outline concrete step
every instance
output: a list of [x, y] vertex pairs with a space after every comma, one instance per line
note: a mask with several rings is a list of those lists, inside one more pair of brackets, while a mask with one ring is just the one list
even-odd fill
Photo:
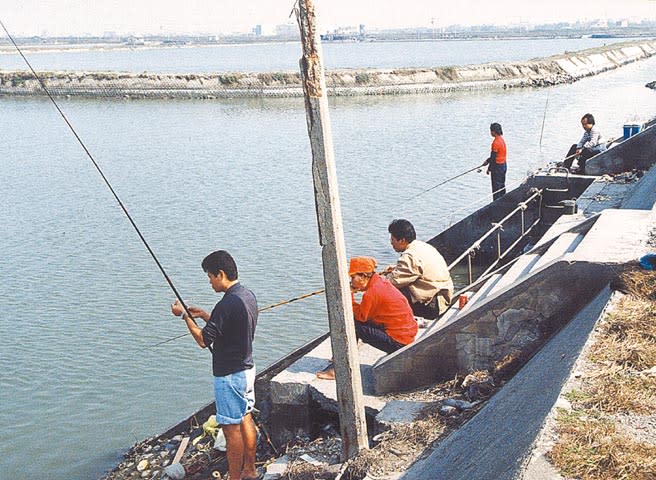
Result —
[[569, 232], [565, 232], [559, 236], [535, 264], [531, 267], [530, 272], [534, 272], [546, 264], [559, 257], [567, 253], [574, 251], [579, 244], [583, 240], [584, 236], [583, 234]]
[[493, 274], [474, 295], [470, 297], [467, 303], [459, 312], [463, 312], [470, 308], [470, 307], [483, 299], [488, 296], [498, 282], [502, 278], [503, 274]]
[[530, 271], [535, 264], [540, 259], [541, 255], [537, 254], [524, 254], [512, 265], [495, 285], [493, 289], [489, 294], [493, 293], [509, 285]]
[[624, 262], [637, 259], [647, 251], [646, 243], [650, 232], [656, 222], [656, 210], [617, 210], [609, 209], [603, 211], [594, 225], [574, 253], [574, 257], [578, 260], [609, 263]]
[[[451, 322], [460, 312], [458, 303], [458, 299], [455, 299], [455, 303], [440, 317], [434, 321], [428, 326], [423, 334], [427, 334], [436, 330]], [[467, 292], [466, 295], [471, 296], [472, 292]], [[416, 337], [419, 338], [419, 335]]]

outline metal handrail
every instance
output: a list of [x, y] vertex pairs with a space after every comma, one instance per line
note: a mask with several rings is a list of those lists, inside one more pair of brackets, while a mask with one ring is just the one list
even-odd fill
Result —
[[[542, 196], [543, 189], [534, 189], [534, 193], [515, 208], [498, 222], [492, 223], [493, 227], [477, 240], [447, 267], [449, 272], [466, 257], [468, 257], [468, 266], [469, 284], [473, 283], [472, 272], [473, 272], [471, 259], [473, 253], [481, 247], [482, 242], [497, 231], [497, 259], [483, 274], [487, 273], [489, 269], [495, 266], [523, 238], [535, 227], [540, 220], [540, 214], [535, 222], [526, 230], [525, 226], [524, 211], [528, 208], [527, 204], [537, 198]], [[503, 224], [512, 218], [517, 212], [521, 212], [522, 216], [522, 233], [514, 243], [506, 250], [502, 254], [501, 249], [501, 238], [500, 234], [503, 229]]]

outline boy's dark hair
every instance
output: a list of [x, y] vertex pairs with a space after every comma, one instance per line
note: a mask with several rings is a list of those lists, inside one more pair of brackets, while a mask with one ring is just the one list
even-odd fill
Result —
[[222, 269], [230, 282], [238, 279], [238, 272], [236, 264], [232, 256], [226, 250], [219, 250], [210, 254], [204, 258], [201, 264], [202, 268], [206, 273], [210, 273], [216, 276]]
[[503, 135], [503, 133], [501, 125], [498, 123], [492, 123], [490, 126], [490, 131], [497, 134], [498, 135]]
[[581, 119], [581, 120], [585, 120], [587, 124], [595, 125], [595, 121], [594, 116], [590, 113], [585, 113]]
[[409, 244], [416, 239], [416, 233], [414, 228], [412, 224], [408, 220], [402, 219], [395, 219], [390, 223], [388, 227], [388, 231], [395, 239], [400, 240], [406, 240]]

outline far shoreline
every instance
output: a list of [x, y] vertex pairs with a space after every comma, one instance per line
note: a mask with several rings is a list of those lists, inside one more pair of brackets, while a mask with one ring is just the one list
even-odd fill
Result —
[[[641, 40], [619, 43], [519, 62], [498, 62], [425, 68], [367, 68], [326, 70], [326, 87], [329, 96], [400, 95], [533, 87], [545, 87], [573, 82], [655, 56], [656, 52], [656, 41]], [[83, 97], [103, 99], [191, 99], [282, 98], [303, 97], [303, 89], [299, 73], [291, 71], [203, 73], [142, 73], [114, 71], [46, 71], [39, 74], [51, 95], [62, 97]], [[32, 73], [25, 70], [0, 71], [0, 96], [44, 96], [45, 92]]]
[[[282, 44], [298, 44], [301, 39], [287, 38], [281, 39], [264, 39], [257, 41], [232, 41], [214, 42], [172, 41], [168, 44], [164, 41], [152, 41], [134, 44], [123, 42], [102, 41], [78, 42], [54, 42], [24, 43], [27, 39], [17, 39], [17, 44], [22, 51], [34, 54], [51, 54], [78, 52], [129, 51], [143, 50], [209, 48], [233, 47], [238, 46], [256, 46]], [[592, 38], [611, 41], [615, 43], [654, 39], [655, 35], [635, 35], [600, 37], [594, 37], [587, 35], [552, 34], [554, 35], [481, 35], [463, 36], [443, 38], [397, 38], [368, 39], [363, 41], [349, 40], [340, 40], [322, 41], [322, 45], [357, 44], [375, 43], [379, 44], [398, 43], [487, 42], [510, 41], [525, 41], [529, 40], [540, 41], [563, 39], [561, 40], [586, 40]], [[11, 55], [16, 54], [16, 48], [9, 42], [0, 45], [0, 55]]]

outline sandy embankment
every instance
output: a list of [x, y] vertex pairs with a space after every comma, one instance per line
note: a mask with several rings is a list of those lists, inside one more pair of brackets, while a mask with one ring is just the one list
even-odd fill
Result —
[[[492, 63], [488, 64], [429, 68], [377, 69], [352, 69], [327, 71], [326, 78], [329, 94], [346, 96], [424, 93], [554, 85], [573, 82], [581, 78], [617, 68], [629, 63], [648, 58], [656, 54], [656, 41], [639, 40], [522, 62]], [[74, 96], [120, 98], [225, 98], [248, 97], [298, 97], [303, 95], [299, 74], [294, 72], [195, 74], [159, 74], [116, 72], [42, 72], [42, 78], [53, 95], [60, 96]], [[0, 95], [44, 95], [43, 89], [28, 71], [2, 71], [0, 75]]]

